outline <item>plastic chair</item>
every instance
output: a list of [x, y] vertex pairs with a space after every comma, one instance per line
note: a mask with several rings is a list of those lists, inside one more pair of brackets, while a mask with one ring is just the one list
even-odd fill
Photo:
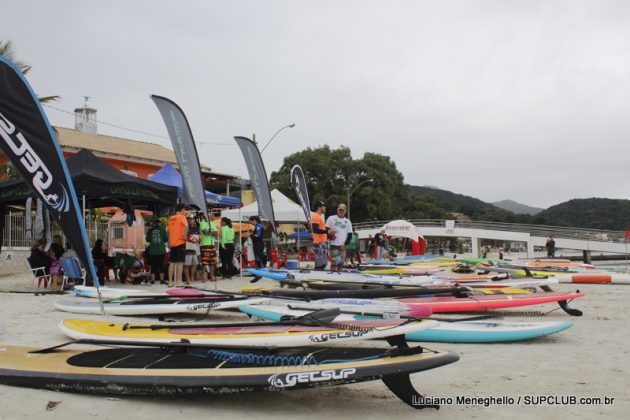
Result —
[[61, 256], [60, 261], [64, 273], [64, 277], [63, 281], [62, 288], [72, 279], [76, 285], [76, 280], [81, 280], [82, 284], [85, 285], [85, 270], [80, 267], [78, 259], [74, 257], [65, 257]]
[[37, 281], [37, 288], [41, 287], [42, 281], [44, 284], [44, 288], [48, 288], [48, 283], [50, 279], [50, 274], [46, 273], [46, 267], [32, 267], [29, 259], [27, 258], [26, 262], [28, 267], [31, 271], [34, 277], [34, 285]]

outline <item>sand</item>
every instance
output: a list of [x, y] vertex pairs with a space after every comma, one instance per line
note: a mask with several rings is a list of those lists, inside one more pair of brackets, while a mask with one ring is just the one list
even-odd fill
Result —
[[[579, 285], [588, 296], [574, 301], [570, 306], [583, 310], [584, 316], [575, 319], [558, 309], [546, 315], [547, 320], [572, 320], [576, 324], [566, 332], [526, 342], [507, 344], [453, 344], [429, 343], [426, 347], [455, 351], [462, 357], [459, 362], [437, 369], [412, 375], [412, 380], [418, 390], [427, 396], [453, 398], [453, 404], [446, 404], [439, 410], [414, 410], [400, 401], [379, 381], [328, 388], [280, 392], [252, 393], [200, 398], [118, 397], [82, 395], [4, 386], [0, 385], [1, 419], [41, 418], [54, 419], [98, 418], [102, 419], [211, 418], [334, 418], [338, 417], [452, 419], [477, 418], [591, 418], [596, 416], [607, 418], [626, 418], [630, 409], [630, 336], [626, 317], [630, 312], [630, 286], [598, 285]], [[36, 346], [55, 345], [67, 339], [56, 329], [59, 321], [66, 318], [102, 318], [97, 316], [84, 316], [56, 311], [52, 305], [59, 296], [40, 296], [13, 294], [0, 294], [0, 343]], [[614, 397], [613, 403], [608, 405], [561, 405], [545, 403], [536, 406], [524, 405], [525, 398], [535, 396], [562, 397]], [[31, 274], [0, 277], [0, 289], [34, 290]], [[521, 398], [521, 404], [457, 405], [457, 397]], [[219, 281], [219, 289], [236, 290], [249, 285], [248, 278]], [[219, 312], [214, 317], [218, 322], [246, 318], [240, 313]], [[547, 312], [558, 306], [554, 304], [527, 308]], [[573, 291], [577, 285], [560, 285], [555, 288], [560, 291]], [[542, 318], [519, 316], [508, 320], [537, 320]], [[109, 319], [136, 321], [142, 318], [109, 317]], [[165, 290], [165, 286], [142, 286], [155, 291]], [[46, 408], [50, 401], [59, 402], [50, 412]], [[260, 281], [259, 285], [272, 285], [271, 281]]]

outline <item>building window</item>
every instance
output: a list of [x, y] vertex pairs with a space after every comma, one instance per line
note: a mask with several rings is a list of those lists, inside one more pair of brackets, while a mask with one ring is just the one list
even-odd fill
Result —
[[120, 240], [124, 239], [124, 234], [125, 230], [123, 226], [116, 226], [112, 228], [112, 239], [115, 240]]

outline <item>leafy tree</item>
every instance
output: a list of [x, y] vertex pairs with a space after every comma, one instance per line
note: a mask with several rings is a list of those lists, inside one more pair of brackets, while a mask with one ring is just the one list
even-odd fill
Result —
[[[17, 54], [13, 48], [13, 45], [11, 40], [4, 41], [0, 40], [0, 55], [8, 59], [25, 75], [30, 71], [32, 67], [24, 62], [20, 61], [16, 58]], [[58, 100], [60, 96], [53, 96], [37, 97], [41, 103], [44, 103]]]
[[377, 220], [442, 217], [443, 213], [432, 200], [425, 201], [415, 198], [404, 183], [403, 175], [397, 170], [395, 165], [388, 156], [368, 152], [360, 159], [353, 159], [349, 148], [343, 146], [333, 150], [327, 145], [316, 148], [309, 148], [286, 157], [281, 168], [277, 172], [271, 173], [271, 185], [296, 201], [297, 199], [290, 185], [290, 169], [298, 163], [303, 169], [311, 203], [322, 200], [329, 205], [328, 213], [333, 213], [338, 203], [346, 203], [350, 192], [350, 217], [354, 222]]
[[[17, 59], [15, 51], [11, 40], [4, 41], [0, 40], [0, 55], [8, 59], [25, 75], [31, 70], [31, 66]], [[0, 151], [0, 181], [10, 180], [20, 177], [19, 173], [14, 168], [12, 163], [7, 161], [4, 152]], [[53, 96], [37, 97], [42, 104], [43, 103], [59, 100], [59, 96]]]

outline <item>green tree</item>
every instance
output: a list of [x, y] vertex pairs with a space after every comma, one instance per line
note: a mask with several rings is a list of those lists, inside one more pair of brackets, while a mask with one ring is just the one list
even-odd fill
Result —
[[[0, 40], [0, 55], [8, 59], [25, 75], [31, 70], [31, 66], [17, 59], [17, 55], [15, 51], [11, 40], [4, 41]], [[10, 180], [20, 177], [19, 173], [14, 168], [12, 163], [7, 161], [4, 152], [0, 151], [0, 181]], [[54, 95], [52, 96], [38, 97], [38, 100], [42, 103], [50, 102], [58, 100], [59, 96]]]
[[352, 192], [350, 200], [350, 217], [355, 222], [377, 220], [441, 217], [444, 213], [436, 206], [434, 201], [425, 201], [415, 198], [404, 183], [403, 176], [388, 156], [368, 152], [360, 159], [353, 159], [349, 148], [342, 146], [335, 150], [326, 145], [316, 148], [309, 148], [286, 157], [281, 168], [276, 172], [271, 174], [271, 185], [296, 201], [298, 201], [290, 185], [290, 170], [296, 163], [302, 167], [311, 202], [323, 200], [329, 205], [328, 213], [332, 213], [337, 205], [348, 201], [348, 193]]
[[[11, 40], [4, 41], [0, 40], [0, 55], [3, 56], [9, 60], [25, 75], [31, 70], [31, 66], [17, 59], [17, 55], [15, 51]], [[60, 96], [55, 95], [51, 96], [37, 97], [41, 103], [44, 103], [58, 100]]]

